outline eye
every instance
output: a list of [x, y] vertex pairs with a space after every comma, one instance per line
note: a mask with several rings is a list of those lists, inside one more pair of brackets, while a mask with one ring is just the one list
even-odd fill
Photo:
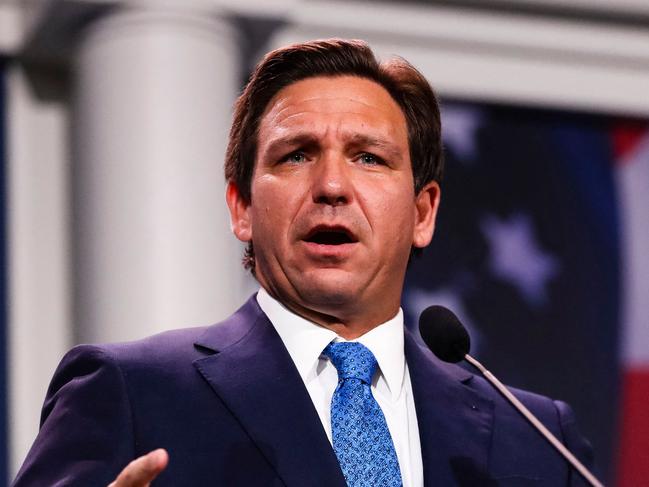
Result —
[[366, 165], [381, 165], [385, 164], [385, 161], [379, 157], [373, 154], [365, 152], [365, 153], [360, 154], [358, 160], [362, 163]]
[[306, 160], [306, 156], [303, 152], [297, 151], [290, 153], [283, 157], [280, 161], [281, 162], [285, 162], [297, 164], [304, 163]]

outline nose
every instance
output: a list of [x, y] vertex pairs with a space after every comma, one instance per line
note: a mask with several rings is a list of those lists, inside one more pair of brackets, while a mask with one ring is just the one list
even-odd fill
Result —
[[313, 201], [318, 204], [324, 204], [332, 206], [339, 206], [349, 204], [352, 199], [352, 186], [350, 168], [347, 162], [343, 157], [327, 156], [318, 161], [315, 170], [312, 175], [313, 179], [312, 186]]

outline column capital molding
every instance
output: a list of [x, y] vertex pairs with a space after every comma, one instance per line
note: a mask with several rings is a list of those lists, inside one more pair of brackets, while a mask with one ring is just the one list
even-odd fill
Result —
[[602, 1], [568, 0], [535, 0], [433, 1], [428, 4], [328, 0], [43, 0], [33, 9], [31, 27], [21, 50], [26, 58], [65, 63], [70, 60], [84, 26], [117, 10], [145, 11], [153, 9], [199, 17], [217, 16], [225, 19], [270, 20], [284, 27], [274, 30], [269, 43], [266, 38], [257, 48], [267, 48], [312, 38], [347, 37], [367, 39], [379, 54], [398, 53], [417, 65], [434, 84], [442, 96], [457, 98], [640, 116], [649, 116], [649, 99], [644, 94], [649, 81], [649, 6], [635, 0], [621, 0], [606, 7]]
[[[182, 23], [190, 22], [198, 28], [210, 29], [218, 18], [226, 18], [232, 14], [217, 1], [195, 0], [45, 0], [37, 2], [38, 8], [24, 9], [21, 13], [22, 27], [20, 35], [13, 34], [13, 44], [14, 52], [8, 53], [27, 60], [45, 64], [66, 65], [74, 58], [74, 52], [78, 44], [83, 38], [84, 31], [95, 22], [115, 16], [119, 17], [117, 22], [130, 21], [163, 21], [167, 20]], [[19, 36], [20, 42], [14, 39]]]

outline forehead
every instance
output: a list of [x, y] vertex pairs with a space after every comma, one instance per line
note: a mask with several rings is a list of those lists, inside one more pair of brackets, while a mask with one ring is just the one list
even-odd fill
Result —
[[259, 130], [259, 142], [262, 146], [266, 138], [299, 128], [316, 130], [322, 127], [320, 122], [327, 122], [327, 128], [331, 128], [332, 123], [338, 129], [360, 131], [364, 130], [377, 131], [386, 136], [407, 140], [407, 126], [405, 117], [401, 109], [385, 88], [371, 80], [355, 76], [336, 76], [332, 77], [313, 77], [290, 84], [281, 90], [271, 99], [261, 119]]

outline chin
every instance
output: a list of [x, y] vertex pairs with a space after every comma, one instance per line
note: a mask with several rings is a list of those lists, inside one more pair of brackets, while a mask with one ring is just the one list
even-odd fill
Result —
[[299, 291], [300, 296], [304, 301], [306, 305], [313, 304], [314, 309], [319, 308], [324, 311], [323, 307], [329, 309], [333, 306], [339, 307], [347, 305], [351, 303], [358, 302], [363, 286], [356, 285], [351, 279], [349, 275], [332, 277], [335, 276], [316, 276], [304, 275], [300, 284], [296, 287]]

